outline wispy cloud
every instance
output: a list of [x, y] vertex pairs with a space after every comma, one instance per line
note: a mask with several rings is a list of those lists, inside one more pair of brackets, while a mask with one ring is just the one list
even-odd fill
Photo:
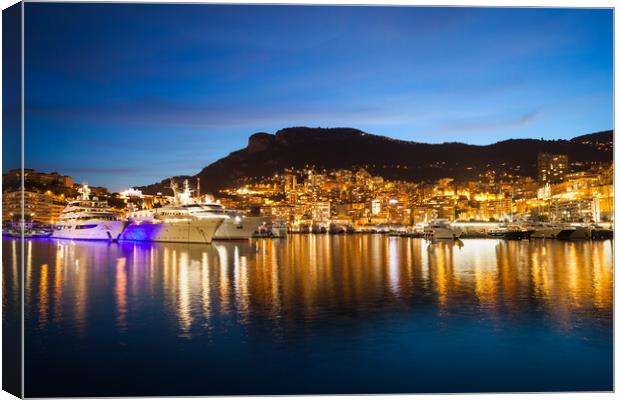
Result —
[[537, 108], [515, 115], [480, 115], [468, 118], [447, 121], [429, 133], [441, 135], [452, 134], [452, 135], [478, 133], [486, 133], [490, 131], [502, 131], [515, 129], [524, 127], [534, 122], [542, 113], [542, 108]]

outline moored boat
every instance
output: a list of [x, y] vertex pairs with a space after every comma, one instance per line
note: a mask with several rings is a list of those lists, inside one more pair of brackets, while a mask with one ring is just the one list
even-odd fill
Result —
[[573, 226], [567, 226], [557, 235], [557, 239], [564, 240], [593, 239], [613, 239], [613, 230], [609, 229], [596, 225], [577, 225]]
[[559, 233], [564, 229], [564, 226], [548, 223], [536, 223], [528, 225], [528, 228], [533, 231], [530, 237], [534, 239], [552, 239], [556, 238]]
[[261, 217], [252, 217], [241, 214], [238, 214], [231, 216], [223, 222], [216, 232], [214, 238], [216, 240], [247, 240], [253, 237], [258, 232], [259, 228], [265, 221], [265, 219]]
[[212, 199], [208, 199], [211, 200], [200, 204], [204, 209], [214, 214], [223, 216], [225, 219], [215, 233], [214, 240], [248, 240], [258, 233], [259, 229], [265, 222], [266, 218], [257, 216], [248, 216], [239, 211], [224, 208], [221, 204], [215, 203]]
[[284, 238], [287, 236], [288, 228], [285, 222], [281, 220], [277, 220], [272, 223], [271, 227], [271, 231], [272, 237], [277, 238]]
[[198, 243], [211, 244], [217, 230], [228, 217], [222, 214], [213, 212], [194, 201], [191, 195], [187, 179], [184, 183], [184, 190], [179, 192], [175, 184], [171, 181], [171, 187], [174, 193], [174, 203], [163, 207], [137, 211], [130, 213], [129, 223], [121, 235], [121, 240], [163, 242]]
[[530, 238], [534, 232], [534, 230], [530, 228], [519, 225], [503, 225], [495, 229], [491, 230], [490, 229], [488, 233], [490, 237], [506, 239], [521, 240]]
[[91, 199], [89, 186], [85, 184], [79, 190], [81, 194], [80, 198], [70, 202], [62, 212], [59, 218], [59, 222], [54, 225], [54, 230], [51, 237], [61, 239], [92, 240], [117, 240], [121, 234], [125, 225], [125, 221], [121, 220], [118, 215], [114, 213], [108, 205], [106, 201], [99, 200], [95, 195]]
[[612, 229], [603, 228], [601, 227], [597, 227], [591, 231], [591, 239], [595, 240], [600, 239], [613, 239], [614, 237], [614, 233]]
[[452, 226], [447, 220], [443, 219], [436, 219], [429, 222], [424, 228], [424, 237], [431, 240], [436, 239], [447, 239], [454, 240], [458, 239], [461, 235], [462, 231], [458, 228]]
[[43, 229], [28, 229], [23, 231], [18, 229], [4, 229], [3, 232], [3, 236], [14, 238], [20, 238], [23, 236], [24, 239], [47, 238], [52, 236], [52, 231], [47, 230]]

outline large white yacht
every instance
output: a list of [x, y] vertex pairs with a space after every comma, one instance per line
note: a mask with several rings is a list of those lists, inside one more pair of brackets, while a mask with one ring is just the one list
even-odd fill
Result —
[[447, 239], [456, 240], [461, 236], [462, 232], [460, 229], [451, 225], [448, 220], [444, 219], [434, 219], [424, 226], [424, 234], [425, 238], [432, 240], [433, 239]]
[[163, 207], [130, 212], [129, 217], [130, 222], [121, 235], [121, 240], [197, 243], [211, 243], [217, 230], [228, 217], [220, 213], [216, 213], [195, 202], [186, 179], [183, 192], [179, 191], [175, 183], [171, 181], [171, 187], [174, 193], [174, 203]]
[[71, 201], [62, 212], [52, 234], [53, 238], [68, 239], [105, 240], [117, 240], [123, 229], [125, 224], [109, 207], [106, 201], [101, 201], [94, 195], [91, 199], [89, 186], [85, 184], [79, 190], [80, 196], [77, 200]]
[[261, 225], [265, 222], [265, 218], [261, 217], [257, 217], [247, 216], [238, 211], [224, 208], [221, 204], [216, 203], [210, 196], [207, 196], [205, 203], [200, 204], [205, 210], [214, 214], [223, 216], [226, 218], [217, 230], [214, 236], [214, 240], [247, 240], [251, 238]]

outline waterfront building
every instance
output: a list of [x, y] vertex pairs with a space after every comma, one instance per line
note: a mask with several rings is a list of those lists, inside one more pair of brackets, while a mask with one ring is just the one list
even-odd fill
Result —
[[563, 181], [565, 175], [568, 171], [568, 156], [566, 155], [545, 153], [538, 153], [538, 173], [539, 183], [543, 184], [548, 182], [551, 183], [555, 183]]
[[479, 214], [477, 220], [494, 221], [499, 221], [509, 219], [511, 219], [512, 215], [512, 198], [507, 198], [497, 197], [499, 198], [484, 200], [479, 203]]
[[597, 186], [593, 194], [593, 198], [596, 203], [596, 209], [597, 213], [595, 221], [613, 221], [614, 213], [614, 189], [613, 184]]
[[373, 199], [371, 202], [371, 207], [370, 207], [372, 215], [379, 215], [381, 212], [381, 199]]
[[436, 196], [432, 198], [425, 201], [425, 205], [433, 210], [433, 218], [445, 219], [452, 222], [456, 217], [455, 213], [456, 209], [455, 204], [455, 199], [451, 196]]
[[597, 212], [596, 208], [597, 206], [590, 197], [585, 199], [577, 199], [562, 201], [556, 201], [551, 204], [550, 209], [550, 219], [554, 221], [576, 222], [574, 221], [586, 222], [595, 221], [594, 213]]
[[389, 203], [388, 212], [388, 219], [390, 224], [407, 225], [412, 225], [411, 213], [411, 209], [407, 208], [403, 203], [397, 202]]
[[331, 215], [331, 210], [329, 202], [317, 202], [312, 205], [312, 209], [311, 213], [313, 221], [317, 222], [326, 223], [330, 221]]
[[31, 191], [23, 191], [23, 203], [22, 200], [22, 191], [11, 191], [3, 191], [2, 202], [3, 200], [3, 209], [2, 218], [3, 224], [9, 222], [18, 222], [22, 213], [22, 204], [24, 204], [24, 218], [25, 222], [31, 222], [37, 224], [52, 224], [57, 222], [60, 215], [66, 205], [64, 195], [55, 195], [49, 191], [42, 193]]
[[433, 219], [433, 209], [428, 207], [421, 206], [417, 206], [412, 209], [411, 214], [412, 225], [417, 225], [424, 224]]

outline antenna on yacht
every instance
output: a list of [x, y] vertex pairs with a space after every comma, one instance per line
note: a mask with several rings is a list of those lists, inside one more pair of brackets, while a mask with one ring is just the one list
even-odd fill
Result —
[[89, 200], [90, 189], [89, 188], [87, 182], [83, 182], [82, 185], [82, 187], [78, 189], [78, 192], [81, 194], [82, 200]]
[[189, 185], [189, 180], [185, 179], [183, 183], [183, 191], [180, 193], [175, 192], [175, 195], [179, 204], [179, 205], [183, 205], [192, 204], [193, 202], [192, 195], [192, 191]]
[[173, 179], [174, 178], [170, 178], [170, 188], [173, 192], [173, 194], [175, 202], [178, 202], [178, 187], [176, 183]]

